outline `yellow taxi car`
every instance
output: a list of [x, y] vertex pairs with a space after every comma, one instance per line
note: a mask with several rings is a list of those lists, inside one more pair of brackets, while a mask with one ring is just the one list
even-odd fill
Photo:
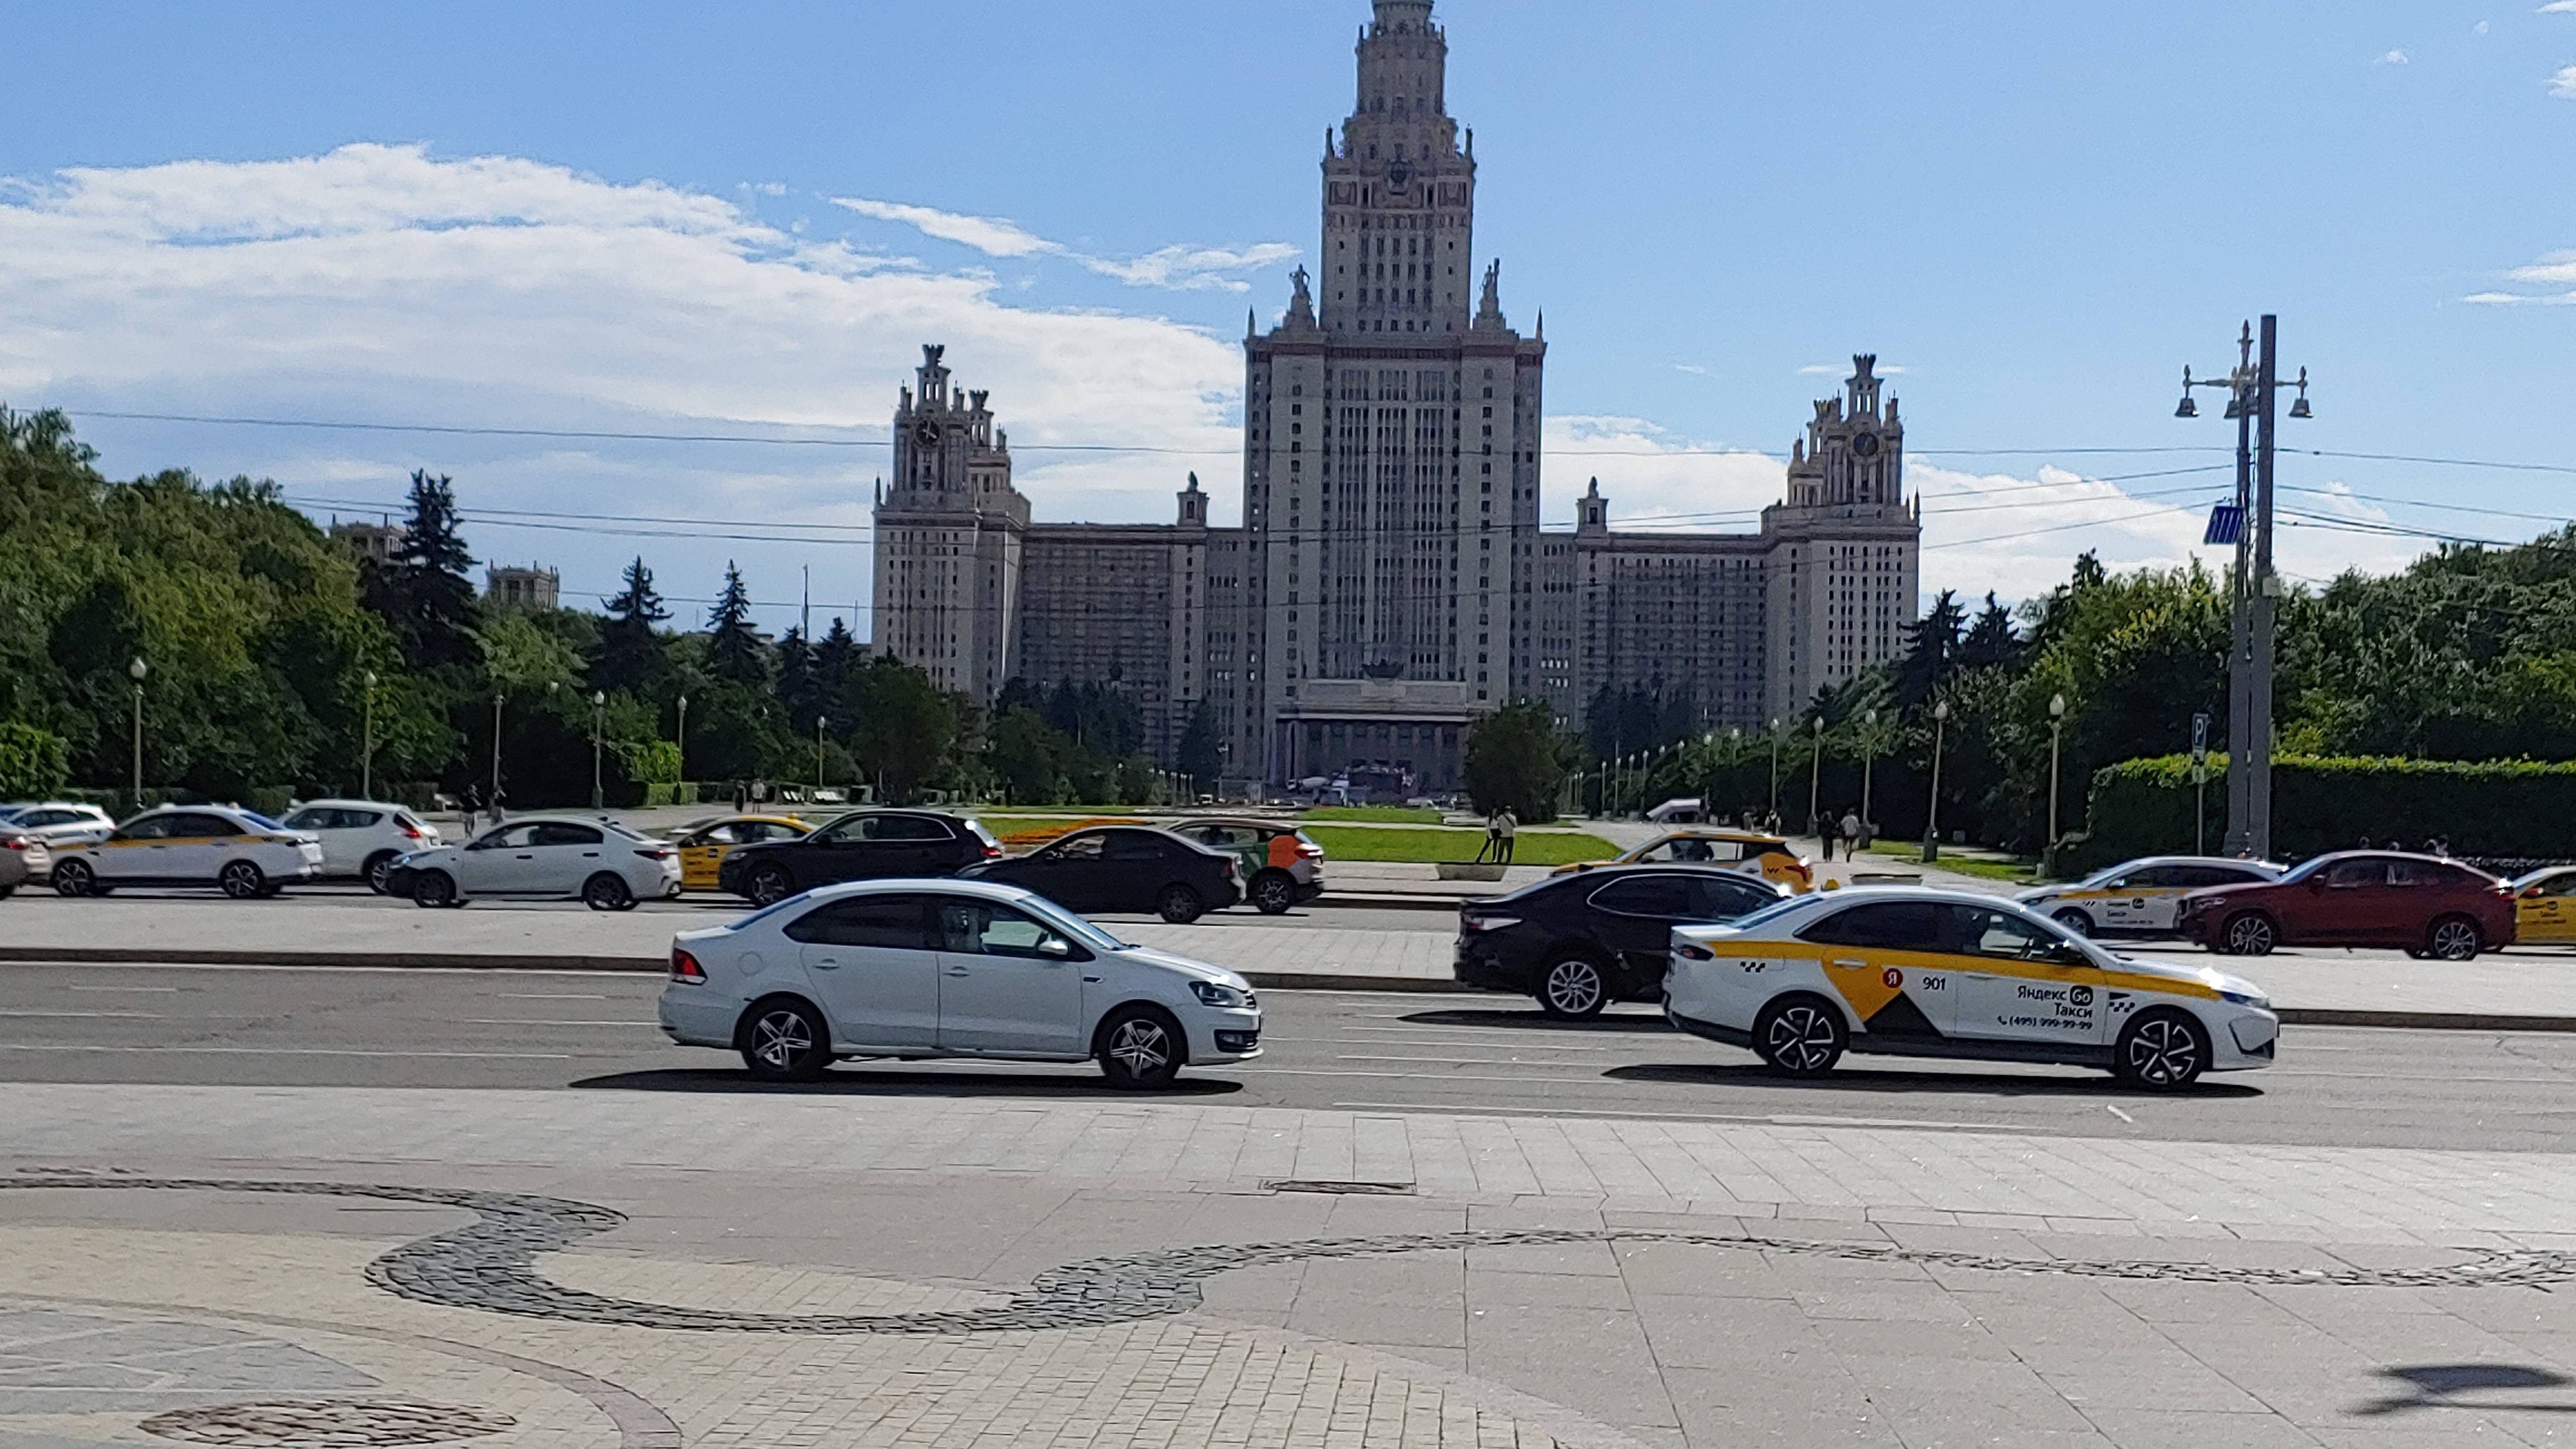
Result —
[[1667, 1019], [1683, 1031], [1752, 1050], [1779, 1074], [1808, 1078], [1830, 1071], [1846, 1052], [2067, 1065], [2106, 1069], [2141, 1090], [2180, 1090], [2207, 1072], [2264, 1068], [2276, 1061], [2279, 1019], [2259, 986], [2205, 967], [2121, 956], [2021, 905], [1978, 894], [1920, 889], [1866, 888], [1793, 898], [1727, 925], [1675, 927], [1665, 981]]
[[1814, 889], [1813, 867], [1796, 855], [1785, 839], [1764, 833], [1714, 827], [1694, 827], [1671, 831], [1608, 861], [1583, 862], [1560, 867], [1552, 874], [1572, 874], [1608, 866], [1679, 863], [1713, 865], [1765, 879], [1798, 895]]
[[683, 890], [718, 891], [719, 872], [724, 858], [736, 847], [770, 841], [802, 838], [812, 827], [798, 817], [779, 815], [741, 815], [700, 822], [685, 829], [673, 842], [680, 853]]
[[2576, 944], [2576, 867], [2555, 867], [2537, 871], [2510, 882], [2515, 899], [2518, 943], [2527, 944]]

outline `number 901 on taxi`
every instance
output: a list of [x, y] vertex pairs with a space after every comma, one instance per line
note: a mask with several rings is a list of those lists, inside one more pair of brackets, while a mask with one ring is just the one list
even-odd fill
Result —
[[1855, 890], [1794, 898], [1725, 926], [1685, 926], [1674, 929], [1665, 986], [1667, 1018], [1680, 1030], [1751, 1050], [1783, 1075], [1814, 1076], [1830, 1071], [1847, 1052], [2069, 1065], [2106, 1070], [2142, 1090], [2179, 1090], [2208, 1072], [2261, 1068], [2275, 1060], [2280, 1022], [2262, 990], [2249, 982], [2208, 968], [2120, 956], [2016, 904], [1969, 893], [1906, 888]]

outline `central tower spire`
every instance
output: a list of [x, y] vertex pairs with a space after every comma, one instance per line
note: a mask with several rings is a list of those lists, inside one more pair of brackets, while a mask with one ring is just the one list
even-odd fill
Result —
[[1466, 331], [1473, 271], [1472, 223], [1475, 163], [1445, 105], [1446, 36], [1432, 21], [1433, 0], [1376, 0], [1374, 17], [1357, 42], [1357, 91], [1354, 107], [1324, 159], [1322, 325], [1327, 332], [1450, 334]]

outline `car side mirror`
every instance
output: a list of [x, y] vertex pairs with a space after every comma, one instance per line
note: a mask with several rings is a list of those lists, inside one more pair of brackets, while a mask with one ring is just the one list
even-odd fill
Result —
[[2322, 891], [2327, 883], [2322, 874], [2321, 874], [2309, 877], [2306, 883], [2309, 890], [2316, 892]]
[[2050, 948], [2044, 959], [2049, 964], [2060, 967], [2077, 968], [2093, 965], [2092, 960], [2082, 949], [2069, 942], [2061, 941]]
[[1072, 945], [1062, 938], [1050, 936], [1043, 939], [1038, 945], [1037, 950], [1043, 955], [1059, 959], [1069, 958], [1072, 953]]
[[2521, 893], [2521, 898], [2535, 900], [2544, 898], [2543, 888], [2538, 886], [2532, 886], [2524, 889]]

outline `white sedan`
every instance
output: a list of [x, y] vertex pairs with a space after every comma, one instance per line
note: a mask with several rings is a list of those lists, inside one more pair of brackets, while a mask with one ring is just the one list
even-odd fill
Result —
[[2224, 858], [2172, 856], [2137, 859], [2104, 869], [2079, 881], [2024, 890], [2014, 897], [2020, 903], [2051, 918], [2074, 932], [2091, 936], [2176, 935], [2179, 902], [2192, 891], [2272, 881], [2280, 877], [2284, 867], [2269, 862]]
[[313, 835], [294, 831], [253, 812], [227, 806], [183, 806], [150, 810], [123, 823], [104, 839], [56, 850], [50, 880], [59, 894], [71, 897], [105, 895], [120, 887], [214, 887], [236, 900], [272, 896], [288, 884], [311, 879], [321, 869], [321, 847]]
[[337, 877], [357, 877], [381, 894], [389, 867], [399, 857], [435, 848], [444, 843], [438, 831], [404, 807], [379, 801], [327, 799], [303, 802], [283, 822], [291, 829], [314, 833], [324, 849], [323, 875]]
[[522, 817], [492, 829], [468, 844], [442, 846], [396, 859], [385, 871], [385, 891], [427, 908], [460, 907], [477, 898], [578, 899], [598, 911], [631, 910], [639, 900], [677, 897], [681, 890], [681, 864], [677, 850], [667, 842], [647, 838], [604, 819]]
[[1248, 981], [1229, 970], [1123, 942], [1040, 896], [1018, 887], [970, 881], [879, 880], [819, 888], [727, 925], [677, 935], [658, 1014], [662, 1030], [680, 1044], [737, 1050], [754, 1076], [779, 1080], [811, 1078], [843, 1058], [974, 1058], [1069, 1063], [1095, 1059], [1113, 1084], [1135, 1088], [1167, 1087], [1184, 1065], [1220, 1065], [1260, 1055], [1261, 1011]]
[[2275, 1056], [2280, 1021], [2258, 986], [2207, 968], [2121, 957], [2019, 905], [1976, 894], [1915, 889], [1869, 889], [1800, 897], [1725, 925], [1675, 928], [1666, 979], [1666, 1016], [1679, 1029], [1752, 1050], [1775, 1070], [1796, 1077], [1827, 1073], [1846, 1051], [2074, 1065], [2108, 1069], [2133, 1086], [2161, 1091], [2187, 1087], [2204, 1072], [2269, 1067]]

